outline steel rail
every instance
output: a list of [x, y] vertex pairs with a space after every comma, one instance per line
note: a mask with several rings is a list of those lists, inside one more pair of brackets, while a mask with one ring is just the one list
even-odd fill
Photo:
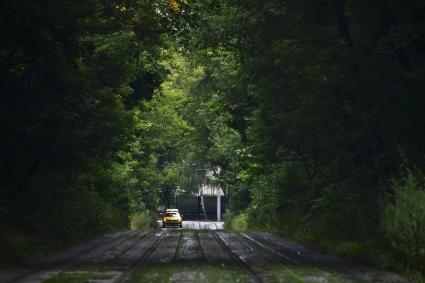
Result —
[[258, 273], [249, 265], [245, 262], [235, 253], [231, 250], [215, 231], [211, 230], [211, 233], [216, 240], [223, 249], [230, 257], [230, 258], [245, 270], [252, 278], [256, 282], [260, 283], [264, 283], [264, 281]]
[[[153, 243], [143, 255], [137, 260], [135, 264], [132, 265], [129, 269], [124, 272], [114, 280], [113, 281], [112, 283], [120, 283], [127, 282], [127, 281], [131, 276], [140, 266], [144, 264], [149, 257], [156, 249], [160, 244], [164, 238], [169, 234], [165, 231], [161, 231], [161, 233], [157, 240]], [[150, 235], [156, 234], [155, 233], [155, 232], [150, 233]]]
[[[5, 282], [6, 283], [18, 283], [28, 277], [39, 272], [47, 271], [48, 270], [54, 268], [54, 269], [66, 267], [68, 263], [72, 262], [76, 258], [82, 255], [87, 254], [103, 245], [106, 245], [114, 241], [118, 237], [120, 237], [116, 244], [113, 245], [102, 252], [102, 255], [112, 249], [116, 247], [125, 241], [136, 237], [138, 233], [134, 233], [134, 234], [128, 237], [119, 235], [117, 237], [110, 239], [102, 239], [97, 243], [80, 251], [69, 257], [52, 262], [45, 262], [41, 261], [41, 263], [34, 263], [28, 267], [28, 270], [16, 277], [12, 279]], [[146, 234], [141, 238], [143, 238], [148, 234]]]
[[299, 262], [289, 257], [281, 252], [269, 247], [262, 243], [256, 240], [250, 236], [243, 232], [239, 234], [244, 237], [246, 239], [252, 242], [256, 245], [270, 252], [275, 255], [288, 261], [294, 264], [299, 264]]
[[[299, 265], [305, 263], [311, 264], [315, 266], [331, 269], [331, 270], [345, 274], [354, 278], [360, 280], [360, 282], [369, 282], [357, 273], [350, 270], [343, 270], [336, 268], [335, 264], [323, 262], [310, 258], [302, 257], [302, 261], [293, 259], [289, 257], [283, 253], [265, 245], [247, 234], [242, 232], [241, 235], [246, 239], [252, 242], [258, 246], [278, 256], [282, 260], [290, 261], [293, 264]], [[298, 254], [298, 256], [303, 256], [302, 254]]]

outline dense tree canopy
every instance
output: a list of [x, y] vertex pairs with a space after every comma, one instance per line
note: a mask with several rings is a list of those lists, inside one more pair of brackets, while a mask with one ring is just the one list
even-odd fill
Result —
[[[371, 2], [359, 1], [191, 1], [193, 12], [197, 17], [195, 25], [184, 34], [182, 40], [192, 52], [191, 57], [205, 66], [205, 78], [198, 84], [204, 91], [211, 106], [219, 105], [219, 113], [225, 117], [224, 124], [239, 134], [242, 143], [233, 143], [222, 138], [209, 146], [210, 153], [218, 153], [213, 149], [223, 142], [232, 149], [230, 159], [217, 155], [208, 161], [221, 166], [222, 184], [228, 189], [234, 212], [246, 211], [251, 226], [277, 230], [281, 233], [318, 244], [326, 245], [325, 241], [352, 241], [366, 249], [395, 250], [405, 264], [418, 270], [424, 265], [423, 249], [419, 246], [424, 244], [423, 216], [422, 186], [424, 163], [425, 98], [424, 93], [424, 40], [425, 24], [422, 17], [425, 7], [420, 1]], [[369, 260], [382, 265], [382, 259], [371, 254]]]
[[425, 265], [424, 183], [425, 157], [425, 5], [423, 1], [273, 0], [147, 0], [29, 1], [17, 0], [0, 3], [0, 85], [1, 165], [0, 172], [0, 224], [4, 232], [0, 238], [6, 261], [27, 255], [34, 245], [54, 249], [105, 231], [127, 226], [132, 214], [167, 205], [179, 185], [189, 187], [188, 173], [195, 163], [211, 170], [230, 199], [231, 214], [243, 215], [252, 228], [266, 229], [325, 248], [330, 241], [357, 246], [357, 251], [373, 250], [365, 260], [382, 266], [407, 270], [413, 278], [420, 278], [420, 267]]
[[168, 24], [154, 9], [170, 10], [168, 3], [147, 1], [93, 1], [10, 1], [1, 3], [1, 31], [2, 39], [0, 45], [1, 117], [0, 122], [2, 131], [0, 181], [1, 204], [2, 248], [16, 252], [16, 244], [29, 248], [54, 243], [58, 246], [104, 231], [127, 226], [131, 206], [128, 197], [134, 194], [133, 188], [145, 180], [136, 179], [133, 170], [140, 134], [136, 105], [141, 98], [150, 99], [166, 74], [165, 70], [159, 63], [160, 49]]

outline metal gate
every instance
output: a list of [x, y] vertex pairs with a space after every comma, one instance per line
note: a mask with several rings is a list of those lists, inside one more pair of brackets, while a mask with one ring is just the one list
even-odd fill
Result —
[[[203, 219], [203, 214], [201, 206], [201, 196], [181, 196], [176, 199], [175, 207], [179, 209], [180, 213], [184, 215], [184, 219]], [[204, 204], [208, 219], [216, 219], [217, 215], [217, 196], [204, 196]], [[228, 207], [228, 198], [225, 196], [221, 196], [221, 213], [223, 216]]]

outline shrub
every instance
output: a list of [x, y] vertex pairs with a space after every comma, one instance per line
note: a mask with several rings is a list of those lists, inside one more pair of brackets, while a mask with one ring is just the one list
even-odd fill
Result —
[[0, 249], [1, 253], [0, 260], [0, 268], [3, 268], [20, 264], [24, 263], [26, 258], [31, 257], [33, 253], [37, 253], [38, 244], [35, 238], [28, 236], [24, 235], [18, 231], [3, 231], [0, 235]]
[[409, 171], [406, 178], [401, 181], [393, 183], [393, 188], [395, 192], [395, 201], [386, 207], [384, 215], [383, 226], [385, 233], [393, 248], [403, 257], [408, 269], [417, 270], [421, 270], [425, 264], [425, 176], [419, 172], [413, 172]]
[[231, 230], [233, 218], [235, 217], [235, 215], [232, 211], [228, 210], [227, 210], [224, 216], [224, 228], [230, 230]]
[[224, 225], [225, 229], [241, 231], [247, 230], [248, 226], [248, 214], [245, 212], [238, 215], [235, 214], [230, 211], [227, 211], [224, 217]]
[[132, 231], [141, 230], [150, 230], [158, 227], [157, 220], [157, 214], [147, 210], [141, 212], [135, 213], [131, 216], [130, 224], [130, 228]]

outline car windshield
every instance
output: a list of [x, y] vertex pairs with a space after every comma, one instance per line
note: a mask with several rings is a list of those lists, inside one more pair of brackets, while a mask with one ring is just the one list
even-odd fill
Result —
[[166, 213], [166, 216], [173, 217], [174, 216], [178, 216], [178, 213], [174, 212], [170, 213]]

